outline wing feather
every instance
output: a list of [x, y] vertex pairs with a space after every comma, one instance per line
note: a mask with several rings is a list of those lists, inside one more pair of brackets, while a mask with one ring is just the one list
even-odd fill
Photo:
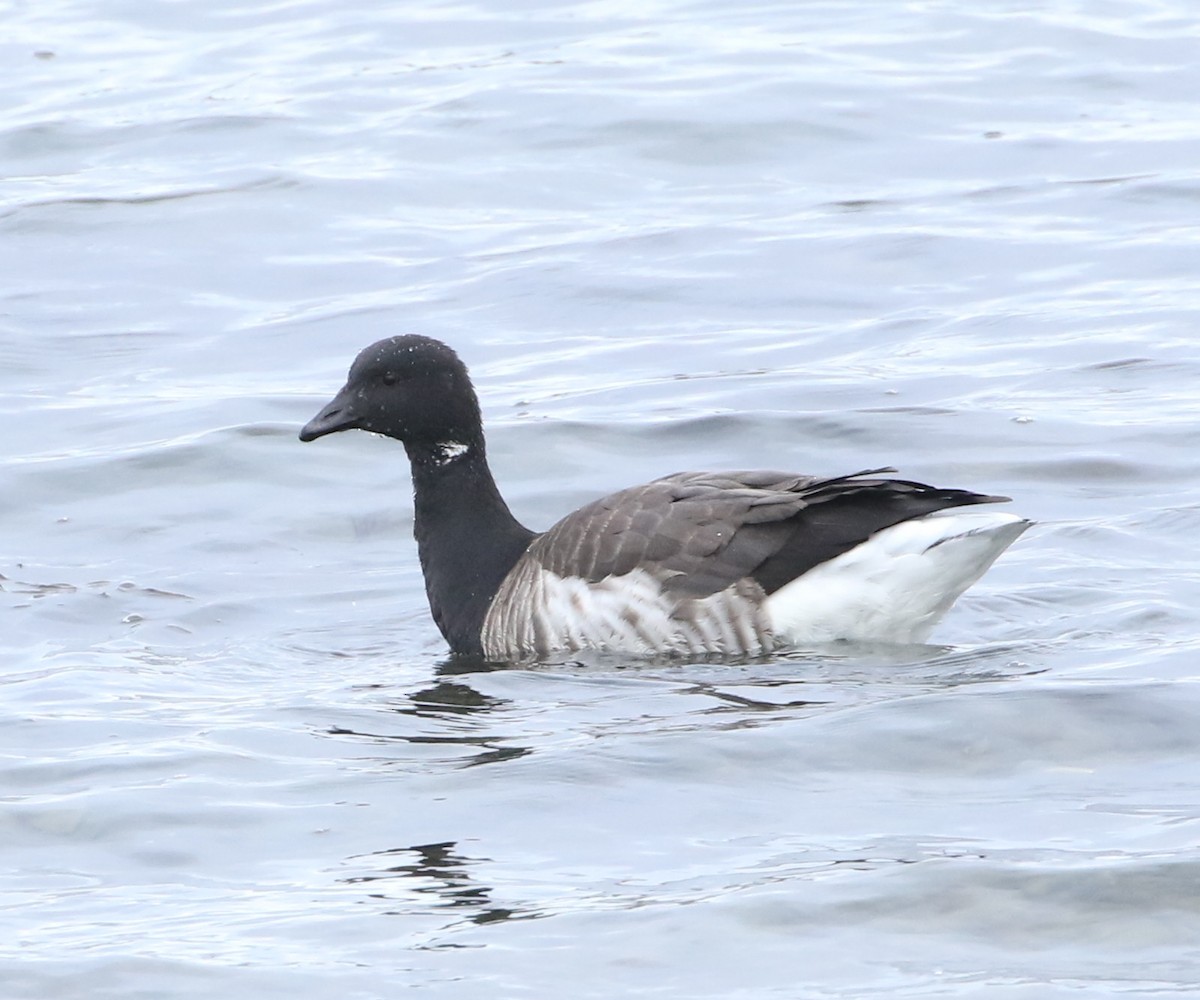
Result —
[[604, 497], [565, 517], [531, 544], [528, 556], [560, 577], [578, 577], [593, 583], [641, 568], [660, 576], [668, 590], [694, 597], [712, 595], [747, 577], [754, 577], [768, 594], [815, 565], [857, 545], [884, 527], [945, 507], [1003, 500], [960, 490], [938, 489], [911, 481], [878, 477], [894, 471], [883, 467], [826, 479], [767, 470], [720, 473], [678, 473]]

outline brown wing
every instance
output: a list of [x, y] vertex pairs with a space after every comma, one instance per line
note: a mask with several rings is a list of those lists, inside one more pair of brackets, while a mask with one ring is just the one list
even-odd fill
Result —
[[850, 549], [883, 528], [942, 508], [1007, 499], [957, 490], [938, 489], [914, 482], [877, 477], [894, 469], [876, 469], [835, 478], [820, 478], [768, 471], [675, 474], [601, 498], [564, 518], [532, 543], [527, 554], [545, 568], [561, 576], [579, 577], [594, 583], [641, 568], [661, 577], [665, 588], [682, 596], [703, 597], [720, 591], [749, 576], [769, 594], [819, 563]]

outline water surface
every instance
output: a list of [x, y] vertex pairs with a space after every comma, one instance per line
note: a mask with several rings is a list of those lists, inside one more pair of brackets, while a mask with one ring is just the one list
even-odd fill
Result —
[[[1198, 463], [1199, 19], [1179, 0], [1056, 5], [752, 3], [335, 5], [326, 1], [168, 5], [51, 0], [8, 11], [0, 124], [0, 311], [2, 703], [0, 979], [9, 998], [279, 996], [614, 997], [1154, 997], [1195, 994], [1200, 958]], [[909, 477], [1013, 495], [1015, 509], [1038, 521], [921, 647], [832, 647], [739, 664], [633, 663], [601, 658], [522, 669], [461, 672], [429, 619], [412, 541], [408, 472], [395, 442], [351, 434], [301, 446], [295, 432], [336, 389], [361, 345], [402, 330], [442, 337], [461, 350], [482, 394], [494, 468], [515, 512], [536, 529], [600, 493], [679, 469], [760, 466], [833, 473], [892, 464]]]

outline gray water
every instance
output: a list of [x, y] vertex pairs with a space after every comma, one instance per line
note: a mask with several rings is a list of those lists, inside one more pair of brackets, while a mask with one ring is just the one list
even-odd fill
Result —
[[[1200, 504], [1200, 100], [1200, 13], [1186, 0], [1071, 2], [443, 3], [28, 1], [0, 8], [0, 312], [2, 695], [0, 786], [0, 994], [6, 998], [185, 997], [832, 997], [1138, 998], [1200, 995]], [[352, 433], [301, 446], [295, 431], [336, 389], [360, 346], [401, 330], [440, 336], [460, 349], [481, 389], [496, 474], [517, 515], [538, 529], [595, 495], [678, 469], [762, 466], [832, 474], [892, 463], [908, 477], [1012, 495], [1014, 509], [1038, 521], [921, 647], [836, 647], [729, 665], [597, 661], [458, 673], [428, 615], [412, 540], [408, 471], [396, 442]]]

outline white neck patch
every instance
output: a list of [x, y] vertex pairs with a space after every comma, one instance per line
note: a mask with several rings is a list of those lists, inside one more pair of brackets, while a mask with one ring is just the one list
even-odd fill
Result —
[[439, 442], [435, 447], [438, 455], [438, 460], [439, 464], [445, 464], [462, 456], [470, 450], [470, 446], [461, 442], [453, 441]]

